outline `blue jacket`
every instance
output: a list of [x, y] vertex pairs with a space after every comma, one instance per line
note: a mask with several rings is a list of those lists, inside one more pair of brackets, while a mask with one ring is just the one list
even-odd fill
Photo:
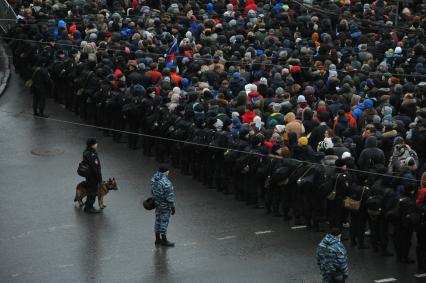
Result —
[[156, 172], [151, 180], [151, 192], [153, 196], [158, 209], [171, 209], [174, 205], [174, 188], [171, 182], [165, 174], [158, 172]]
[[318, 246], [317, 251], [317, 258], [320, 269], [322, 276], [322, 282], [325, 283], [332, 282], [331, 279], [333, 275], [340, 274], [346, 278], [348, 275], [348, 263], [346, 249], [338, 238], [328, 233], [323, 239]]

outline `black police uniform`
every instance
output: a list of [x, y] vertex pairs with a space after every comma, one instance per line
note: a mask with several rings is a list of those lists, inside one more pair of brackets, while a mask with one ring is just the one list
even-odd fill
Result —
[[90, 173], [88, 177], [86, 177], [86, 182], [88, 193], [87, 199], [85, 205], [85, 209], [86, 211], [92, 208], [96, 198], [98, 187], [101, 184], [102, 180], [101, 165], [99, 160], [98, 155], [96, 150], [90, 147], [88, 147], [83, 153], [83, 162], [88, 165], [90, 169]]

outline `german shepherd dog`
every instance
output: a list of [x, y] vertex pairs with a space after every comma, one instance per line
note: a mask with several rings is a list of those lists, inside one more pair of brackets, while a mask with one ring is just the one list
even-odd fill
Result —
[[[111, 190], [118, 190], [117, 182], [116, 182], [115, 178], [109, 178], [107, 182], [103, 181], [101, 185], [98, 188], [98, 192], [97, 192], [99, 208], [103, 209], [107, 206], [104, 203], [104, 198], [107, 193]], [[74, 202], [78, 202], [78, 203], [81, 208], [84, 204], [82, 199], [87, 196], [87, 190], [86, 181], [83, 181], [78, 184], [76, 188], [76, 192], [74, 200]]]

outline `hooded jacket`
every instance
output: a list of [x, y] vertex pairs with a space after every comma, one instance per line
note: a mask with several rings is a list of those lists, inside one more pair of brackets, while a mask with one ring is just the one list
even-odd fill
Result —
[[330, 234], [327, 234], [320, 243], [317, 248], [317, 260], [322, 276], [322, 282], [325, 283], [332, 282], [332, 276], [336, 274], [340, 274], [347, 278], [348, 274], [348, 263], [346, 250], [341, 241], [336, 237]]

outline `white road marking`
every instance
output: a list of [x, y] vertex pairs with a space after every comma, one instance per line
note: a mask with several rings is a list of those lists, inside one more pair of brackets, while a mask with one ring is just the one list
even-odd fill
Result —
[[22, 233], [16, 236], [12, 236], [11, 239], [20, 239], [28, 237], [33, 234], [33, 231], [28, 231], [23, 233]]
[[264, 231], [259, 231], [255, 232], [255, 235], [259, 235], [271, 233], [274, 231], [268, 230]]
[[111, 260], [115, 258], [120, 258], [120, 256], [118, 255], [115, 255], [111, 256], [107, 256], [100, 258], [100, 261], [104, 261]]
[[393, 282], [398, 280], [395, 278], [386, 278], [384, 279], [379, 279], [374, 281], [374, 282], [378, 283]]
[[298, 226], [294, 226], [290, 228], [294, 230], [295, 229], [302, 229], [307, 228], [307, 225], [302, 225]]
[[10, 276], [14, 278], [20, 276], [20, 274], [19, 273], [15, 273]]
[[183, 246], [190, 246], [197, 245], [197, 242], [192, 242], [188, 243], [184, 243]]
[[421, 273], [423, 274], [415, 274], [414, 277], [419, 278], [421, 278], [426, 277], [426, 273]]
[[73, 225], [64, 225], [60, 226], [56, 226], [48, 227], [48, 231], [50, 232], [54, 232], [59, 229], [63, 229], [66, 230], [71, 228], [75, 226]]
[[74, 266], [74, 264], [63, 264], [65, 265], [60, 265], [57, 267], [61, 268], [65, 268]]
[[215, 238], [218, 240], [227, 240], [236, 238], [236, 236], [227, 236], [220, 238]]

